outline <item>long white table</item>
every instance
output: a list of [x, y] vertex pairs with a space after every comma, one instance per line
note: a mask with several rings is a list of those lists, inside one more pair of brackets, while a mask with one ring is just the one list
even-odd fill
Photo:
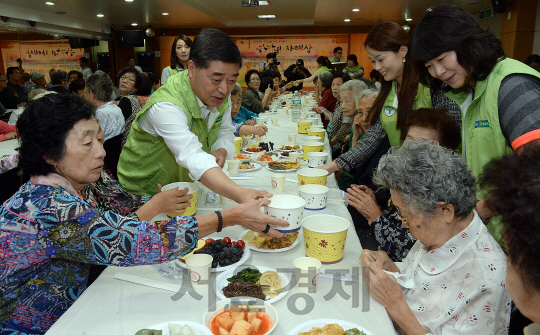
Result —
[[[124, 281], [112, 278], [118, 273], [135, 276], [160, 282], [181, 286], [183, 280], [165, 278], [152, 265], [126, 268], [108, 267], [46, 334], [52, 335], [61, 334], [100, 334], [119, 334], [131, 335], [142, 329], [158, 323], [173, 321], [191, 321], [201, 323], [204, 314], [211, 302], [217, 300], [213, 289], [195, 291], [200, 297], [200, 301], [187, 293], [179, 298], [174, 292]], [[327, 318], [346, 320], [364, 327], [376, 335], [383, 334], [395, 334], [391, 321], [385, 309], [369, 295], [366, 284], [361, 278], [359, 258], [362, 249], [352, 223], [347, 235], [344, 259], [336, 264], [322, 266], [322, 273], [334, 269], [358, 271], [360, 278], [356, 282], [335, 280], [327, 275], [321, 275], [316, 293], [309, 294], [307, 300], [300, 297], [296, 288], [291, 289], [285, 298], [273, 304], [279, 314], [279, 322], [273, 334], [284, 335], [297, 325], [306, 321]], [[300, 246], [288, 251], [279, 253], [263, 253], [252, 251], [251, 257], [246, 264], [261, 265], [274, 268], [291, 268], [294, 259], [305, 256], [302, 233]], [[279, 115], [279, 127], [271, 127], [268, 134], [269, 140], [277, 145], [286, 143], [287, 134], [296, 130], [296, 123], [289, 122], [286, 115]], [[270, 176], [273, 172], [263, 169], [251, 173], [253, 180], [240, 180], [236, 181], [240, 186], [270, 190]], [[330, 201], [326, 209], [319, 211], [304, 210], [304, 216], [323, 214], [335, 215], [352, 221], [344, 202]], [[210, 236], [237, 238], [246, 229], [239, 226], [225, 228], [222, 232]], [[328, 179], [327, 184], [330, 188], [329, 199], [341, 199], [341, 193], [332, 174]], [[298, 183], [286, 182], [284, 193], [298, 195]], [[204, 196], [199, 196], [197, 216], [208, 214], [213, 211], [204, 210]], [[294, 172], [288, 172], [286, 178], [296, 180], [298, 175]], [[325, 142], [325, 151], [329, 153], [328, 138]], [[303, 136], [299, 136], [297, 142], [302, 142]]]

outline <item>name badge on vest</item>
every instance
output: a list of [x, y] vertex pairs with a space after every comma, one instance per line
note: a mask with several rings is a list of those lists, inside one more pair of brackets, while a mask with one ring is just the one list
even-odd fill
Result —
[[386, 117], [391, 117], [395, 115], [397, 111], [394, 107], [390, 106], [385, 106], [384, 109], [384, 113]]
[[221, 121], [223, 117], [224, 116], [219, 116], [215, 122], [216, 123], [221, 122]]
[[488, 120], [478, 120], [476, 121], [475, 122], [475, 128], [488, 128], [490, 127], [489, 122]]

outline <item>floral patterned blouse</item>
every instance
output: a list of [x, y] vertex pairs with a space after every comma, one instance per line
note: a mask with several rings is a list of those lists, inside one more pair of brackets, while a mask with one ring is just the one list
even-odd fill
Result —
[[372, 222], [370, 227], [373, 233], [378, 250], [385, 251], [393, 262], [401, 262], [407, 255], [409, 251], [413, 246], [416, 240], [410, 233], [408, 228], [403, 227], [402, 223], [397, 214], [395, 207], [390, 211], [383, 209], [383, 215], [378, 217]]
[[195, 218], [178, 216], [166, 221], [153, 222], [139, 221], [134, 211], [146, 201], [149, 197], [134, 196], [122, 190], [116, 181], [103, 172], [100, 180], [84, 189], [81, 198], [64, 178], [55, 174], [31, 178], [18, 192], [4, 203], [0, 210], [0, 334], [44, 334], [85, 290], [90, 264], [130, 266], [166, 262], [177, 258], [193, 249], [198, 239], [198, 226]]
[[395, 263], [401, 271], [403, 283], [411, 279], [415, 286], [410, 289], [403, 289], [406, 301], [426, 332], [437, 334], [493, 334], [500, 335], [508, 333], [511, 308], [511, 298], [505, 287], [506, 269], [506, 256], [474, 211], [474, 219], [466, 228], [446, 242], [442, 247], [429, 250], [418, 240], [402, 263]]

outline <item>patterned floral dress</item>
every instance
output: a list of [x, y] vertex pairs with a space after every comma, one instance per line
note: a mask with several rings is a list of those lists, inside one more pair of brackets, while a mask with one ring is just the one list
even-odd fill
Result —
[[56, 174], [34, 177], [0, 207], [0, 334], [44, 334], [85, 290], [90, 264], [130, 266], [167, 262], [187, 253], [195, 247], [198, 239], [198, 226], [195, 218], [178, 216], [166, 221], [153, 222], [139, 221], [134, 211], [147, 201], [149, 197], [132, 195], [121, 189], [117, 182], [104, 172], [99, 180], [86, 188], [79, 195], [64, 178]]

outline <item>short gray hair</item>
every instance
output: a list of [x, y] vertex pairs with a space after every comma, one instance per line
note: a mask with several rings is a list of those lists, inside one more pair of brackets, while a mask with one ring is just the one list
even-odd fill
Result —
[[36, 88], [31, 91], [30, 92], [28, 95], [28, 100], [30, 101], [32, 100], [39, 94], [47, 92], [45, 89], [40, 88]]
[[372, 96], [375, 98], [379, 95], [380, 91], [380, 85], [378, 82], [379, 86], [374, 86], [373, 88], [369, 88], [363, 91], [360, 97], [357, 101], [357, 107], [360, 100], [365, 97]]
[[231, 96], [238, 95], [242, 96], [242, 90], [241, 86], [237, 83], [236, 82], [235, 86], [231, 92]]
[[326, 88], [330, 88], [332, 86], [333, 76], [331, 72], [327, 71], [321, 71], [318, 76], [319, 80], [320, 81], [322, 86]]
[[86, 79], [86, 87], [88, 91], [92, 92], [97, 100], [104, 102], [109, 102], [113, 91], [113, 86], [112, 82], [110, 78], [107, 74], [103, 73], [95, 73]]
[[440, 146], [426, 139], [422, 139], [415, 141], [408, 141], [400, 148], [394, 147], [384, 156], [380, 160], [373, 177], [375, 184], [398, 192], [406, 205], [411, 209], [419, 210], [425, 218], [434, 217], [439, 202], [453, 205], [455, 216], [462, 219], [468, 216], [475, 206], [477, 189], [475, 177], [469, 169], [462, 157], [448, 149]]
[[356, 103], [355, 105], [357, 108], [358, 104], [358, 103], [362, 96], [364, 91], [368, 88], [366, 84], [363, 82], [359, 80], [349, 80], [342, 85], [340, 89], [340, 94], [341, 94], [346, 91], [352, 91], [352, 96]]

